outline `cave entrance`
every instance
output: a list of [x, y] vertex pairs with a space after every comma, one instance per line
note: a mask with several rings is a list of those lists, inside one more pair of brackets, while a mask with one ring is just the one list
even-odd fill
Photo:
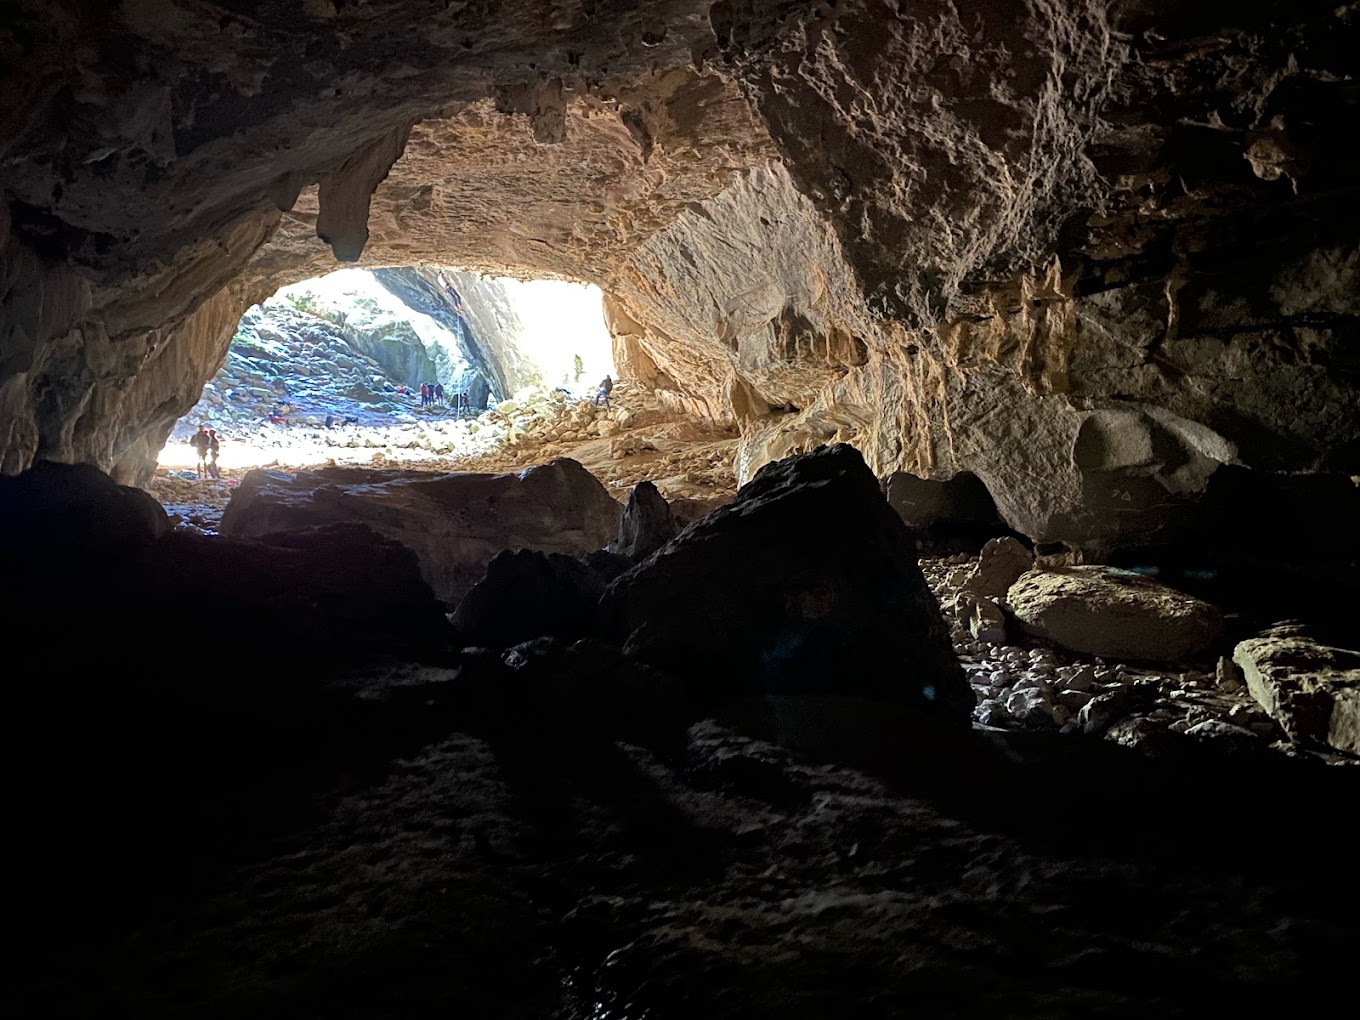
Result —
[[[452, 268], [424, 266], [375, 269], [347, 269], [287, 286], [243, 314], [222, 364], [190, 412], [177, 421], [159, 457], [157, 478], [233, 486], [246, 471], [262, 466], [290, 470], [337, 465], [399, 467], [439, 471], [458, 470], [471, 458], [484, 458], [515, 438], [516, 429], [494, 410], [539, 402], [568, 403], [593, 400], [603, 376], [615, 374], [610, 340], [598, 287], [562, 281], [486, 277]], [[191, 440], [200, 428], [213, 430], [218, 440], [217, 478], [200, 479], [199, 455]]]

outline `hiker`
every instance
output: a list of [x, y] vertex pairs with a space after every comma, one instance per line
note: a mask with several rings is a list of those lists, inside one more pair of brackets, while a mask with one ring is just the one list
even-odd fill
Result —
[[197, 453], [197, 473], [199, 478], [207, 477], [208, 472], [206, 462], [211, 441], [207, 430], [201, 424], [197, 431], [188, 441]]
[[426, 384], [422, 383], [420, 386], [420, 406], [427, 406], [429, 402], [428, 395], [428, 388]]
[[470, 398], [467, 391], [462, 391], [459, 396], [459, 407], [458, 416], [461, 417], [465, 414], [470, 415]]
[[435, 398], [437, 402], [442, 403], [445, 395], [443, 385], [436, 383], [435, 386]]
[[607, 409], [611, 409], [610, 400], [610, 396], [613, 386], [612, 378], [607, 374], [601, 383], [594, 402], [597, 407], [602, 398]]
[[209, 440], [207, 466], [209, 472], [214, 479], [220, 479], [221, 477], [218, 461], [220, 449], [220, 444], [215, 429], [208, 429]]

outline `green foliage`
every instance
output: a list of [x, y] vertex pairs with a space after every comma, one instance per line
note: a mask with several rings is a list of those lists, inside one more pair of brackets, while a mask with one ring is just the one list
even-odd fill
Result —
[[292, 293], [283, 295], [285, 301], [297, 311], [303, 313], [323, 317], [317, 295], [309, 291], [298, 293]]

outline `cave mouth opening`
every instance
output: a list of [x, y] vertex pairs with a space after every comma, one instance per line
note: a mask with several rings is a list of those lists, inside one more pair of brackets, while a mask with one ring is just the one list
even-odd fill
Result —
[[[457, 470], [465, 460], [493, 455], [515, 439], [515, 426], [494, 413], [498, 407], [580, 403], [593, 399], [603, 378], [615, 372], [610, 334], [605, 324], [601, 291], [593, 285], [553, 279], [494, 278], [439, 265], [368, 269], [348, 268], [285, 286], [243, 313], [221, 364], [193, 408], [176, 422], [158, 458], [158, 479], [213, 482], [229, 488], [252, 468], [303, 469], [330, 466], [375, 466], [437, 471]], [[201, 458], [194, 436], [210, 429], [217, 440], [217, 458]]]

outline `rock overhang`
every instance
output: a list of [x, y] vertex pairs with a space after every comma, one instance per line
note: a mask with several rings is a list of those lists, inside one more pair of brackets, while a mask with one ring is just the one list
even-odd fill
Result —
[[586, 280], [606, 289], [623, 369], [694, 413], [742, 425], [747, 476], [766, 461], [836, 439], [854, 443], [878, 473], [981, 477], [1008, 523], [1034, 536], [1100, 544], [1162, 527], [1161, 504], [1193, 501], [1219, 464], [1354, 473], [1360, 414], [1344, 351], [1356, 317], [1355, 243], [1332, 230], [1360, 201], [1336, 142], [1356, 120], [1342, 40], [1356, 35], [1354, 19], [1328, 6], [1265, 4], [1196, 19], [1157, 3], [1113, 10], [1079, 0], [1046, 7], [925, 5], [909, 19], [876, 0], [838, 6], [680, 3], [567, 5], [546, 21], [515, 2], [470, 9], [398, 0], [382, 5], [311, 5], [299, 19], [276, 4], [171, 6], [161, 19], [136, 3], [98, 21], [69, 4], [20, 5], [23, 31], [10, 36], [21, 106], [7, 111], [4, 345], [0, 398], [7, 472], [38, 458], [89, 461], [135, 479], [223, 355], [235, 316], [270, 290], [334, 264], [336, 244], [368, 266], [428, 263]]

